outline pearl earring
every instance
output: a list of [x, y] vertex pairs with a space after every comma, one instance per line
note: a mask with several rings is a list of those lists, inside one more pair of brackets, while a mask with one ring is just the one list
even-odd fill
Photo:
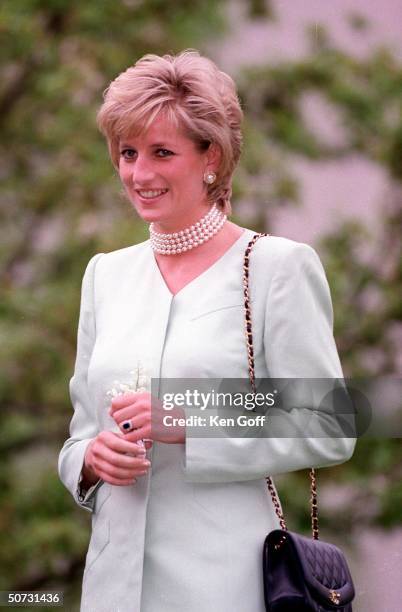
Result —
[[204, 182], [208, 185], [210, 185], [214, 183], [216, 179], [216, 173], [212, 171], [208, 171], [204, 173], [204, 177], [203, 178]]

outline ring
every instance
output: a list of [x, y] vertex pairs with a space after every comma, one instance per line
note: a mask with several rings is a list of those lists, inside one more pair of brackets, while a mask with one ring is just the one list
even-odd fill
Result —
[[131, 419], [125, 420], [127, 421], [122, 422], [121, 427], [122, 430], [127, 433], [132, 431], [135, 429], [132, 423]]

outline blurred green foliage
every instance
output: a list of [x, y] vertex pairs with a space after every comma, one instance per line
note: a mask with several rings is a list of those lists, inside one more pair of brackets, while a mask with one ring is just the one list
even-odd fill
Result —
[[[0, 7], [0, 130], [1, 221], [0, 378], [0, 589], [66, 587], [69, 610], [76, 606], [83, 559], [89, 536], [89, 515], [75, 506], [55, 474], [57, 455], [66, 435], [71, 412], [67, 385], [74, 363], [81, 277], [92, 254], [112, 250], [146, 239], [146, 229], [131, 215], [95, 124], [96, 111], [108, 82], [145, 52], [175, 52], [192, 45], [207, 53], [207, 39], [225, 34], [224, 4], [205, 0], [144, 1], [4, 0]], [[288, 160], [293, 155], [322, 161], [357, 153], [381, 165], [388, 174], [389, 188], [380, 226], [374, 236], [369, 234], [362, 223], [348, 222], [338, 226], [316, 246], [323, 261], [330, 285], [335, 308], [335, 335], [346, 377], [398, 374], [396, 332], [401, 327], [401, 229], [402, 70], [387, 50], [377, 50], [366, 60], [357, 60], [332, 47], [327, 32], [312, 40], [311, 53], [301, 60], [248, 69], [237, 79], [246, 115], [244, 155], [236, 176], [233, 203], [244, 199], [255, 205], [254, 229], [268, 232], [266, 209], [303, 203]], [[322, 471], [322, 486], [334, 483], [347, 493], [348, 513], [336, 518], [336, 525], [352, 530], [356, 517], [365, 524], [391, 526], [400, 521], [402, 451], [400, 440], [361, 440], [351, 461], [342, 466]], [[292, 523], [308, 527], [306, 475], [295, 474], [280, 481]], [[302, 109], [313, 93], [333, 111], [344, 139], [334, 144], [323, 138]], [[260, 17], [265, 3], [249, 2], [250, 15]], [[363, 296], [370, 292], [376, 295], [376, 308], [371, 308]], [[335, 523], [329, 511], [323, 515], [324, 527]], [[378, 358], [374, 367], [364, 358], [371, 352]], [[362, 246], [370, 255], [362, 256]]]

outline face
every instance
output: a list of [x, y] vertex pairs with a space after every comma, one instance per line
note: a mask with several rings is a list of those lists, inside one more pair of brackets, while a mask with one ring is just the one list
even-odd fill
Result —
[[178, 129], [163, 117], [158, 117], [143, 135], [120, 141], [119, 174], [129, 199], [142, 219], [148, 222], [154, 222], [156, 231], [169, 232], [184, 228], [195, 222], [210, 209], [206, 197], [206, 185], [202, 182], [205, 170], [216, 170], [211, 160], [211, 152], [199, 152], [193, 142]]

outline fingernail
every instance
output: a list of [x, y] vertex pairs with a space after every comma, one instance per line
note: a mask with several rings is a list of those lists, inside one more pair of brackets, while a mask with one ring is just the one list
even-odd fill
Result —
[[150, 467], [151, 465], [150, 461], [146, 460], [148, 461], [145, 461], [143, 462], [145, 466]]

